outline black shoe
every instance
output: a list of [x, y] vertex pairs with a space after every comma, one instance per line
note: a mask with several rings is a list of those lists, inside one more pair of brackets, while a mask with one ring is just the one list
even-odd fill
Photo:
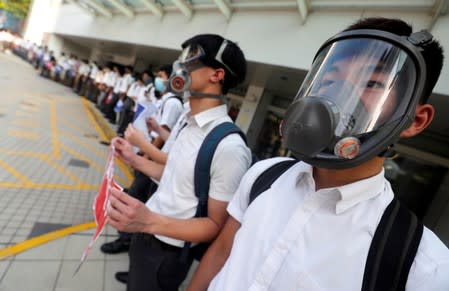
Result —
[[126, 242], [122, 240], [120, 238], [108, 243], [104, 243], [100, 248], [103, 253], [110, 254], [115, 254], [128, 251], [129, 249], [129, 242]]
[[128, 272], [116, 272], [115, 275], [116, 280], [117, 280], [122, 283], [127, 284], [128, 282]]

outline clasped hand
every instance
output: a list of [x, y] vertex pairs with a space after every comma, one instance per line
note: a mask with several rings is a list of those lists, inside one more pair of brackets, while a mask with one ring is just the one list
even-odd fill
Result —
[[124, 192], [117, 189], [112, 188], [110, 194], [110, 203], [107, 212], [107, 223], [120, 231], [129, 232], [144, 232], [151, 233], [152, 227], [156, 222], [158, 218], [158, 215], [147, 208], [144, 203], [130, 196]]
[[132, 164], [134, 160], [137, 156], [134, 152], [131, 144], [126, 140], [122, 138], [118, 137], [117, 137], [112, 140], [112, 144], [114, 145], [115, 151], [115, 156], [121, 160], [128, 165], [132, 165]]

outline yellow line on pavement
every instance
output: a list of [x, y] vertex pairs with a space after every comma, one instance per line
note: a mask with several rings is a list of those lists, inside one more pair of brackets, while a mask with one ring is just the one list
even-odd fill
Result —
[[11, 188], [16, 189], [14, 188], [27, 189], [33, 189], [35, 188], [30, 186], [33, 185], [32, 182], [24, 184], [20, 183], [8, 182], [0, 182], [0, 188]]
[[31, 116], [29, 112], [17, 111], [16, 111], [15, 115], [18, 116], [24, 116], [29, 117]]
[[39, 122], [35, 121], [26, 120], [18, 119], [17, 119], [13, 121], [13, 123], [14, 125], [28, 128], [32, 128], [35, 129], [40, 127], [40, 126]]
[[0, 148], [0, 153], [2, 153], [12, 155], [24, 156], [27, 157], [40, 158], [44, 159], [45, 158], [49, 158], [49, 155], [45, 153], [40, 153], [24, 151], [17, 151], [13, 150], [5, 149]]
[[51, 232], [45, 234], [16, 244], [12, 246], [0, 249], [0, 260], [10, 256], [12, 256], [27, 250], [41, 245], [50, 241], [58, 239], [70, 234], [83, 231], [97, 227], [94, 221], [82, 224], [76, 225], [59, 230]]
[[69, 171], [65, 169], [65, 167], [56, 163], [50, 158], [46, 156], [42, 155], [41, 157], [38, 157], [45, 162], [50, 166], [57, 170], [58, 172], [67, 177], [71, 180], [76, 183], [82, 184], [83, 182], [79, 177], [73, 174]]
[[25, 184], [29, 184], [33, 182], [24, 176], [14, 168], [5, 162], [0, 160], [0, 167], [4, 168], [5, 170], [15, 177], [21, 182]]
[[98, 172], [103, 173], [104, 169], [104, 167], [102, 167], [99, 165], [93, 162], [88, 158], [72, 149], [70, 147], [66, 146], [63, 144], [61, 144], [61, 148], [68, 153], [79, 160], [83, 161], [87, 163], [97, 170]]
[[32, 183], [22, 183], [4, 182], [0, 182], [0, 188], [19, 189], [47, 189], [70, 190], [98, 190], [99, 185], [87, 184], [78, 184], [74, 185], [62, 184], [41, 184], [30, 182]]
[[82, 98], [81, 101], [85, 110], [86, 114], [87, 114], [88, 118], [95, 128], [98, 133], [100, 134], [100, 138], [103, 140], [109, 140], [108, 138], [102, 129], [99, 125], [92, 113], [90, 109], [89, 111], [89, 106], [88, 101]]
[[56, 102], [53, 100], [50, 101], [50, 112], [51, 132], [51, 141], [53, 148], [53, 156], [57, 159], [61, 158], [61, 154], [59, 145], [58, 134], [57, 117], [57, 113]]
[[37, 133], [23, 130], [8, 129], [8, 135], [11, 136], [15, 136], [13, 137], [28, 139], [33, 140], [37, 140], [39, 139], [39, 135]]
[[[79, 137], [64, 133], [61, 135], [65, 138], [69, 139], [73, 142], [74, 142], [88, 150], [90, 152], [98, 156], [104, 156], [105, 160], [107, 156], [107, 153], [104, 147], [103, 150], [99, 150], [98, 147], [96, 147], [92, 145], [87, 143], [79, 138]], [[98, 143], [98, 142], [96, 139], [95, 141]]]
[[[116, 159], [117, 163], [117, 164], [119, 168], [125, 176], [129, 184], [133, 179], [133, 176], [131, 172], [127, 166], [120, 160]], [[117, 181], [119, 181], [120, 182], [122, 187], [127, 187], [127, 185], [120, 181], [124, 181], [118, 176], [116, 176]]]
[[[94, 126], [97, 131], [100, 135], [101, 140], [110, 140], [112, 137], [112, 133], [113, 133], [112, 129], [108, 128], [109, 134], [107, 134], [103, 128], [99, 125], [97, 120], [94, 116], [95, 113], [89, 108], [90, 104], [88, 103], [90, 102], [83, 98], [81, 100], [87, 115], [89, 119]], [[117, 159], [117, 164], [119, 168], [125, 176], [128, 181], [128, 183], [133, 180], [133, 176], [130, 170], [122, 161], [118, 160]], [[126, 187], [127, 186], [122, 184], [122, 186]], [[103, 117], [99, 117], [97, 118], [101, 118]], [[107, 126], [109, 125], [104, 125]]]
[[[65, 119], [61, 119], [61, 125], [65, 125], [64, 126], [69, 128], [77, 132], [81, 135], [85, 134], [87, 131], [88, 130], [84, 130], [74, 124], [73, 125], [73, 121], [69, 121]], [[67, 135], [65, 132], [63, 135]]]

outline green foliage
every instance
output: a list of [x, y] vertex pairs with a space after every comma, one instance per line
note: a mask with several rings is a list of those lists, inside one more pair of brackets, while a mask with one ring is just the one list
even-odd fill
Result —
[[0, 9], [2, 9], [9, 12], [15, 16], [21, 19], [23, 19], [27, 16], [31, 0], [0, 0]]

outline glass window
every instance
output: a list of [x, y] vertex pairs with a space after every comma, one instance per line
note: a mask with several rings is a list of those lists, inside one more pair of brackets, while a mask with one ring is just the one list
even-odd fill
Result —
[[401, 156], [392, 160], [385, 160], [384, 166], [385, 172], [385, 176], [390, 182], [395, 193], [399, 200], [403, 203], [419, 217], [422, 220], [426, 215], [430, 205], [441, 185], [442, 181], [446, 174], [448, 169], [442, 166], [432, 164], [428, 162], [405, 156]]

